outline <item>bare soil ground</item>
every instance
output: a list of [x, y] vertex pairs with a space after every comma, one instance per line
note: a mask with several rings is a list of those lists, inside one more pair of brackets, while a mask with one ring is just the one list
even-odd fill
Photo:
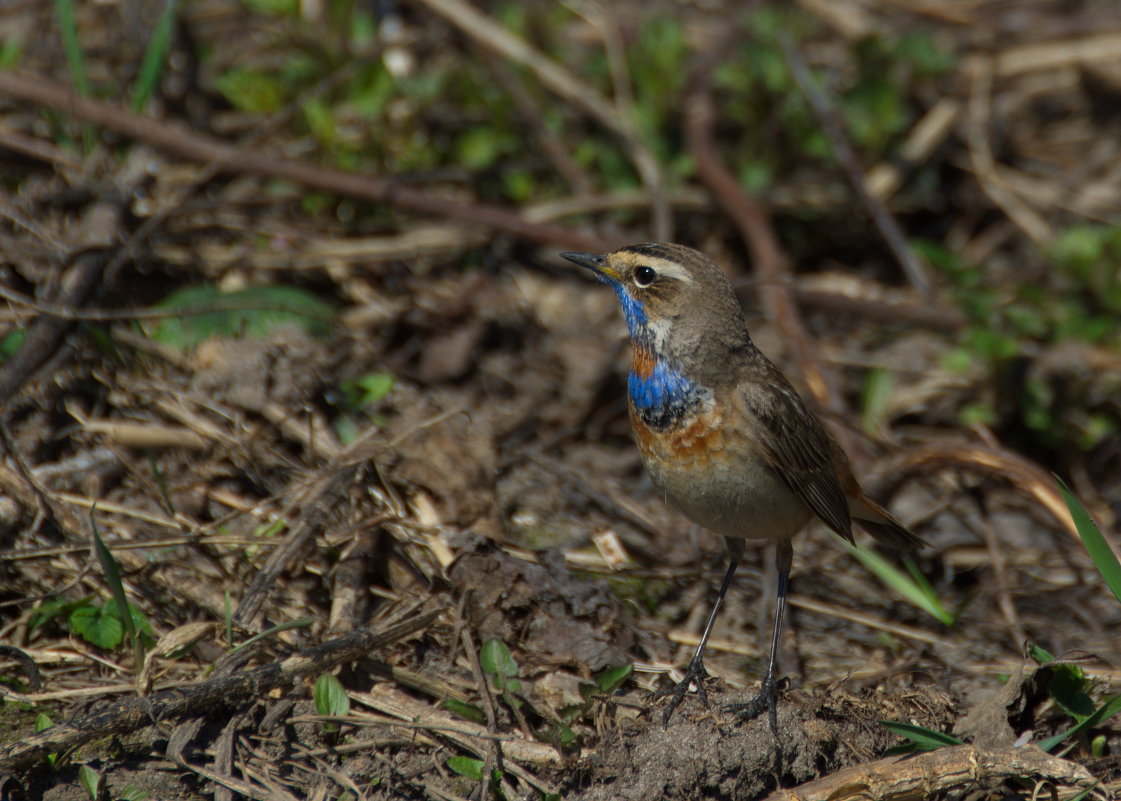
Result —
[[[1080, 668], [1093, 705], [1121, 693], [1121, 610], [1082, 547], [1050, 472], [1064, 475], [1116, 547], [1121, 497], [1121, 237], [1119, 117], [1121, 18], [1114, 3], [802, 3], [784, 62], [792, 73], [802, 60], [827, 78], [821, 106], [799, 117], [809, 142], [856, 135], [837, 109], [869, 43], [923, 34], [953, 58], [931, 78], [900, 83], [898, 131], [850, 156], [806, 156], [778, 96], [766, 125], [744, 122], [744, 101], [721, 77], [738, 54], [763, 52], [763, 26], [720, 4], [570, 8], [440, 2], [309, 4], [290, 14], [232, 0], [185, 2], [177, 13], [167, 69], [143, 115], [126, 109], [160, 6], [126, 1], [76, 4], [92, 100], [76, 99], [54, 4], [0, 5], [0, 98], [0, 346], [0, 561], [1, 799], [83, 799], [82, 767], [101, 775], [103, 798], [399, 799], [1001, 798], [1116, 794], [1121, 785], [1121, 727], [1109, 718], [1044, 753], [1034, 745], [1075, 725], [1060, 687], [1074, 672], [1027, 658], [1030, 643]], [[815, 404], [849, 449], [866, 489], [932, 544], [914, 563], [953, 620], [943, 624], [887, 586], [817, 523], [798, 538], [781, 667], [777, 739], [764, 718], [743, 723], [721, 707], [752, 695], [769, 630], [774, 579], [766, 551], [750, 549], [709, 646], [710, 709], [689, 697], [663, 730], [657, 691], [687, 663], [725, 564], [722, 542], [669, 510], [644, 478], [623, 403], [628, 350], [614, 297], [556, 255], [661, 238], [697, 245], [726, 265], [746, 305], [753, 337]], [[581, 77], [601, 53], [624, 54], [655, 15], [681, 26], [688, 82], [665, 77], [664, 141], [630, 125], [626, 70], [598, 83]], [[145, 653], [83, 637], [76, 609], [109, 626], [115, 608], [95, 533], [117, 562], [128, 599], [152, 631]], [[283, 285], [301, 296], [236, 295], [234, 331], [193, 333], [214, 319], [157, 306], [178, 290], [205, 285], [228, 291]], [[882, 720], [952, 733], [965, 744], [905, 757], [886, 753], [903, 742]], [[728, 171], [760, 130], [773, 176], [757, 197], [737, 188], [752, 176]], [[245, 73], [288, 76], [312, 70], [298, 96], [253, 110], [229, 100], [277, 87]], [[335, 674], [350, 697], [345, 718], [318, 716], [312, 685]], [[479, 97], [423, 88], [439, 70], [487, 76]], [[382, 84], [352, 85], [370, 64], [413, 88], [368, 111]], [[502, 687], [478, 655], [497, 640], [513, 658]], [[368, 42], [331, 19], [342, 10], [377, 22]], [[291, 308], [308, 295], [331, 305], [319, 328]], [[486, 150], [508, 135], [504, 114], [521, 135], [490, 162]], [[618, 688], [602, 678], [623, 664], [634, 670]], [[1076, 235], [1089, 256], [1062, 260]], [[610, 165], [623, 164], [630, 184], [609, 181]]]

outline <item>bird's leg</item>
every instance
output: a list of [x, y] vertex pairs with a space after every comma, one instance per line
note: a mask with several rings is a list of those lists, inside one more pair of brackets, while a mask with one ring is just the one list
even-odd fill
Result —
[[778, 583], [776, 604], [768, 664], [759, 693], [747, 703], [726, 705], [725, 710], [736, 713], [742, 720], [748, 720], [757, 716], [765, 709], [769, 710], [770, 726], [777, 739], [777, 683], [776, 670], [778, 647], [786, 600], [786, 592], [793, 554], [792, 546], [789, 540], [777, 544], [776, 559], [776, 567], [778, 571]]
[[654, 697], [672, 696], [663, 714], [663, 728], [667, 727], [673, 712], [681, 703], [692, 684], [696, 684], [698, 697], [707, 709], [708, 703], [707, 694], [704, 682], [708, 675], [703, 663], [703, 654], [722, 603], [735, 573], [744, 550], [744, 542], [740, 540], [727, 539], [730, 560], [719, 590], [717, 598], [708, 618], [699, 643], [681, 681], [673, 687], [657, 692]]

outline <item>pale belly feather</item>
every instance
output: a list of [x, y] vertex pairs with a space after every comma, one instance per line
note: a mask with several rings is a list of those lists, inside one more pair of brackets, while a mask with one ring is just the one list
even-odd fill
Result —
[[747, 458], [747, 439], [738, 437], [730, 438], [721, 430], [719, 417], [710, 413], [670, 432], [658, 433], [635, 426], [636, 436], [645, 465], [654, 483], [669, 503], [696, 523], [722, 536], [755, 540], [785, 540], [794, 536], [813, 517], [810, 508], [760, 459]]

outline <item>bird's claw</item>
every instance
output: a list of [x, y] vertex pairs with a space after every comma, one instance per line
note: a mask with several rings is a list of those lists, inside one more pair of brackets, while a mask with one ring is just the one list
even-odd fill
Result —
[[672, 687], [661, 690], [654, 694], [655, 699], [671, 696], [663, 713], [663, 728], [668, 727], [668, 723], [674, 711], [683, 701], [691, 685], [696, 684], [698, 698], [706, 709], [709, 705], [705, 683], [709, 676], [701, 658], [695, 656], [688, 665], [683, 679]]
[[758, 694], [753, 698], [745, 703], [729, 704], [723, 707], [724, 711], [736, 715], [743, 721], [751, 720], [758, 716], [765, 710], [769, 712], [771, 730], [777, 735], [777, 691], [778, 682], [773, 671], [768, 671], [763, 680]]

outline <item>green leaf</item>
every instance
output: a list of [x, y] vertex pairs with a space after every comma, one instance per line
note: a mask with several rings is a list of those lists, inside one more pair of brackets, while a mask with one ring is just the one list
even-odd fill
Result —
[[770, 189], [776, 179], [773, 166], [761, 161], [750, 161], [738, 166], [737, 173], [739, 182], [743, 188], [753, 195], [763, 194]]
[[908, 244], [917, 255], [924, 259], [933, 267], [943, 272], [953, 275], [959, 272], [962, 268], [961, 258], [956, 252], [936, 242], [922, 238], [910, 240]]
[[607, 668], [598, 675], [594, 677], [596, 684], [601, 692], [609, 694], [614, 692], [621, 687], [626, 680], [632, 673], [632, 665], [628, 664], [620, 666]]
[[1029, 656], [1040, 665], [1044, 665], [1054, 660], [1054, 656], [1048, 651], [1040, 646], [1032, 642], [1029, 646]]
[[0, 341], [0, 362], [5, 361], [13, 355], [20, 349], [26, 337], [26, 330], [22, 329], [18, 329], [8, 332]]
[[366, 430], [366, 425], [359, 422], [353, 415], [347, 414], [343, 414], [334, 418], [332, 424], [337, 437], [342, 445], [349, 445], [356, 441], [361, 434]]
[[286, 93], [281, 79], [275, 73], [246, 68], [234, 68], [217, 77], [215, 81], [216, 88], [233, 105], [243, 111], [259, 113], [269, 113], [279, 111], [285, 103]]
[[79, 782], [85, 790], [91, 801], [97, 801], [101, 793], [101, 785], [103, 778], [98, 772], [86, 765], [82, 765], [79, 769]]
[[[49, 716], [44, 713], [38, 713], [34, 722], [34, 731], [38, 733], [54, 725], [53, 721]], [[49, 753], [46, 757], [47, 763], [52, 766], [56, 765], [58, 758], [58, 754], [54, 753]]]
[[472, 704], [449, 698], [443, 701], [444, 706], [453, 713], [466, 720], [472, 721], [481, 724], [486, 722], [485, 714], [482, 709]]
[[939, 358], [940, 366], [952, 373], [961, 374], [969, 373], [976, 361], [974, 354], [966, 348], [954, 348], [942, 354]]
[[[67, 623], [71, 631], [91, 643], [106, 650], [111, 650], [120, 645], [124, 638], [124, 627], [114, 602], [106, 602], [103, 606], [84, 604], [73, 610], [68, 617]], [[155, 642], [150, 624], [141, 612], [130, 604], [128, 607], [134, 628], [147, 647]]]
[[947, 746], [964, 744], [962, 741], [950, 735], [915, 725], [906, 723], [880, 720], [880, 723], [894, 733], [905, 738], [915, 745], [918, 750], [933, 750]]
[[926, 583], [922, 586], [874, 552], [860, 547], [849, 546], [849, 551], [886, 585], [907, 601], [926, 612], [947, 626], [952, 625], [955, 620], [953, 615], [948, 611]]
[[501, 177], [505, 190], [510, 200], [517, 204], [525, 203], [535, 196], [537, 189], [537, 183], [533, 174], [528, 170], [504, 167]]
[[541, 739], [561, 749], [567, 749], [577, 743], [577, 737], [568, 723], [562, 722], [557, 722], [549, 727], [546, 731], [542, 733]]
[[896, 51], [900, 57], [908, 59], [921, 76], [934, 76], [952, 70], [957, 62], [957, 56], [953, 51], [939, 47], [935, 38], [930, 32], [914, 32], [903, 35], [896, 45]]
[[215, 287], [203, 286], [178, 290], [156, 306], [160, 310], [184, 312], [182, 316], [161, 319], [151, 327], [150, 338], [169, 346], [186, 350], [211, 337], [265, 336], [276, 328], [286, 324], [295, 324], [314, 336], [324, 336], [329, 333], [333, 311], [331, 306], [311, 294], [297, 288], [281, 286], [261, 286], [224, 294]]
[[1109, 243], [1115, 230], [1107, 226], [1095, 225], [1071, 226], [1059, 234], [1051, 249], [1051, 258], [1059, 266], [1069, 272], [1084, 278], [1090, 275], [1095, 268], [1107, 254]]
[[[140, 640], [146, 648], [155, 644], [155, 638], [151, 625], [144, 613], [134, 605], [129, 604], [128, 609], [133, 626], [139, 636]], [[115, 615], [117, 610], [113, 607], [112, 611]]]
[[300, 12], [300, 0], [242, 0], [242, 5], [254, 12], [276, 17], [297, 17]]
[[1048, 691], [1063, 710], [1080, 723], [1094, 713], [1093, 701], [1084, 690], [1086, 683], [1084, 671], [1076, 665], [1068, 664], [1055, 664], [1048, 667], [1052, 672], [1048, 684]]
[[365, 374], [353, 381], [345, 381], [341, 384], [350, 409], [361, 409], [373, 404], [388, 395], [394, 387], [395, 379], [392, 374], [375, 372]]
[[1098, 527], [1093, 521], [1086, 509], [1061, 478], [1055, 475], [1062, 496], [1069, 510], [1078, 533], [1091, 558], [1106, 584], [1120, 602], [1121, 600], [1121, 565]]
[[149, 796], [148, 792], [132, 784], [129, 784], [119, 791], [119, 797], [120, 801], [145, 801]]
[[49, 599], [42, 602], [33, 611], [29, 617], [28, 624], [29, 633], [33, 633], [39, 628], [57, 617], [68, 617], [77, 609], [83, 606], [91, 606], [92, 595], [78, 600], [71, 600], [60, 598]]
[[477, 126], [469, 129], [459, 136], [456, 147], [456, 161], [468, 169], [481, 170], [491, 166], [499, 159], [506, 147], [505, 137], [500, 135], [492, 126]]
[[481, 780], [485, 766], [485, 761], [463, 756], [455, 756], [447, 759], [446, 764], [448, 768], [459, 774], [475, 780]]
[[1104, 704], [1086, 719], [1064, 732], [1041, 741], [1038, 745], [1043, 751], [1049, 751], [1068, 738], [1085, 731], [1092, 729], [1121, 710], [1121, 695], [1117, 695]]
[[68, 618], [68, 624], [71, 630], [94, 645], [105, 650], [113, 650], [123, 641], [124, 627], [115, 609], [108, 605], [103, 607], [88, 605], [75, 609]]
[[252, 536], [255, 538], [269, 538], [277, 536], [287, 528], [287, 521], [282, 518], [266, 522], [260, 524], [253, 529]]
[[480, 663], [483, 671], [493, 676], [501, 678], [516, 676], [518, 671], [518, 667], [507, 646], [501, 640], [493, 639], [486, 642], [479, 651]]
[[341, 717], [346, 716], [350, 710], [350, 701], [345, 689], [337, 677], [332, 674], [322, 674], [316, 680], [313, 691], [313, 698], [318, 715]]
[[14, 70], [18, 65], [23, 54], [24, 44], [23, 37], [18, 33], [11, 31], [3, 42], [0, 42], [0, 70]]
[[862, 427], [866, 432], [875, 433], [884, 429], [887, 419], [887, 409], [894, 382], [892, 374], [885, 369], [875, 368], [868, 371], [864, 382], [863, 395]]
[[339, 132], [334, 110], [329, 104], [322, 100], [312, 100], [305, 104], [301, 110], [305, 121], [313, 137], [324, 146], [333, 147], [339, 143]]

